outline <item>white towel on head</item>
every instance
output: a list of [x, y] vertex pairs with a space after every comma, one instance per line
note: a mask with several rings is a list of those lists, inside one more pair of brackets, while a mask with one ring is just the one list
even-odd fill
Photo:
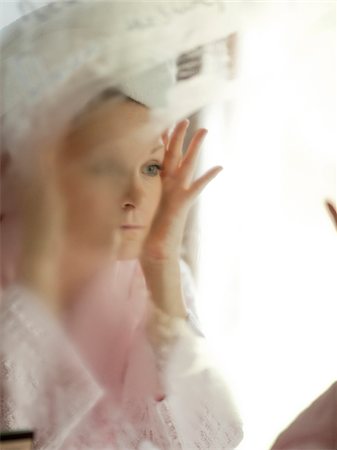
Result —
[[[13, 152], [29, 141], [29, 136], [49, 126], [51, 117], [54, 128], [62, 127], [92, 99], [106, 88], [120, 87], [123, 93], [152, 108], [164, 106], [169, 100], [175, 77], [173, 63], [180, 54], [223, 38], [233, 31], [233, 26], [228, 18], [228, 6], [221, 2], [201, 2], [197, 0], [188, 0], [181, 5], [171, 1], [105, 2], [91, 2], [79, 0], [60, 4], [56, 2], [34, 11], [2, 30], [1, 49], [2, 62], [1, 66], [3, 137]], [[185, 97], [189, 97], [189, 113], [193, 110], [193, 97], [189, 92]], [[208, 89], [204, 89], [204, 104], [209, 97]], [[184, 98], [179, 90], [179, 100]], [[194, 107], [200, 107], [200, 102]]]
[[176, 68], [174, 61], [171, 62], [163, 63], [140, 74], [134, 77], [128, 78], [119, 85], [121, 92], [125, 95], [150, 108], [158, 108], [167, 106], [168, 100], [168, 93], [175, 82]]

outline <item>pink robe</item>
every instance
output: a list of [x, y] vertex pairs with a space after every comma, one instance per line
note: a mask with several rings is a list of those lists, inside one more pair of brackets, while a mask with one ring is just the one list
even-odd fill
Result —
[[[223, 380], [207, 357], [193, 309], [193, 281], [187, 265], [181, 262], [183, 291], [189, 315], [188, 323], [177, 319], [169, 328], [170, 340], [155, 350], [149, 342], [145, 328], [148, 302], [145, 282], [138, 261], [115, 262], [86, 286], [59, 323], [45, 308], [42, 300], [24, 287], [13, 283], [18, 252], [18, 231], [14, 226], [17, 222], [14, 214], [7, 210], [2, 222], [2, 282], [5, 287], [2, 295], [0, 323], [1, 339], [0, 357], [1, 369], [1, 429], [35, 429], [37, 450], [48, 449], [84, 450], [137, 449], [231, 449], [236, 447], [242, 438], [242, 427]], [[168, 333], [164, 326], [167, 319], [163, 316], [162, 332]]]

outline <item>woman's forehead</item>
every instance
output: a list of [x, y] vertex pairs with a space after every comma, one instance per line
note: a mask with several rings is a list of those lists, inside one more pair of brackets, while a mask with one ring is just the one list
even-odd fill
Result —
[[149, 152], [158, 146], [161, 142], [161, 135], [163, 130], [160, 129], [160, 125], [153, 117], [150, 110], [144, 106], [129, 100], [125, 100], [121, 102], [117, 102], [113, 100], [108, 100], [103, 103], [96, 106], [93, 110], [86, 113], [69, 132], [66, 141], [67, 153], [69, 152], [73, 155], [92, 153], [103, 153], [113, 149], [117, 154], [121, 149], [125, 155], [129, 149], [140, 153], [145, 152]]
[[124, 133], [143, 127], [153, 121], [150, 111], [144, 106], [130, 100], [117, 101], [113, 99], [108, 99], [94, 106], [78, 119], [70, 131], [70, 134], [80, 137], [86, 136], [89, 134], [99, 134], [105, 132], [112, 132], [117, 138], [122, 137]]

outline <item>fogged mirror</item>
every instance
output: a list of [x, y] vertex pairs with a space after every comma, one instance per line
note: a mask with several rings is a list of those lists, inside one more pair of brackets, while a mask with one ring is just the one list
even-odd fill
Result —
[[[307, 449], [334, 449], [336, 444], [336, 275], [336, 216], [335, 5], [331, 3], [244, 3], [201, 1], [122, 2], [64, 1], [22, 1], [1, 3], [1, 232], [3, 409], [1, 423], [3, 444], [34, 434], [34, 448], [54, 448], [207, 449]], [[292, 421], [316, 399], [316, 403], [291, 425]]]

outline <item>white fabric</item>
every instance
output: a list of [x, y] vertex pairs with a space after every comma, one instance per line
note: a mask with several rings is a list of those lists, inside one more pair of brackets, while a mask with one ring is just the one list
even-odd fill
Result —
[[[154, 439], [160, 449], [216, 449], [231, 449], [236, 447], [242, 438], [241, 422], [235, 412], [223, 381], [206, 358], [202, 340], [186, 327], [184, 321], [177, 320], [173, 332], [177, 337], [170, 345], [157, 349], [166, 396], [162, 402], [148, 401], [146, 407], [141, 400], [138, 409], [132, 404], [133, 414], [137, 414], [136, 422], [141, 433], [128, 425], [112, 405], [102, 400], [102, 390], [83, 364], [55, 320], [44, 309], [40, 300], [23, 288], [16, 286], [4, 291], [1, 307], [1, 372], [4, 389], [2, 427], [13, 429], [30, 428], [37, 430], [36, 449], [122, 449], [140, 449], [153, 448], [150, 440]], [[112, 445], [107, 445], [111, 434], [117, 437]]]
[[119, 86], [120, 91], [125, 95], [141, 103], [150, 108], [158, 108], [167, 106], [168, 98], [168, 92], [174, 85], [176, 77], [176, 70], [174, 62], [167, 62], [159, 65], [140, 74], [135, 77], [126, 78]]
[[102, 395], [102, 391], [79, 359], [76, 352], [72, 347], [57, 324], [32, 293], [16, 285], [3, 292], [1, 303], [0, 327], [1, 333], [1, 386], [2, 390], [1, 429], [29, 429], [38, 430], [36, 445], [37, 449], [58, 449], [69, 434]]
[[[180, 83], [178, 91], [164, 92], [158, 98], [159, 85], [171, 86], [173, 74], [166, 67], [182, 53], [223, 38], [233, 31], [229, 6], [222, 2], [194, 1], [189, 0], [182, 4], [168, 1], [107, 2], [85, 1], [69, 2], [54, 8], [39, 9], [1, 31], [1, 50], [2, 112], [3, 132], [8, 148], [13, 152], [21, 147], [22, 142], [27, 143], [27, 138], [37, 127], [42, 130], [48, 128], [52, 117], [53, 129], [62, 128], [89, 101], [105, 88], [122, 86], [126, 93], [133, 95], [152, 106], [163, 106], [167, 93], [168, 107], [167, 112], [180, 117], [210, 101], [210, 93], [214, 87], [215, 77], [204, 79], [196, 76], [192, 84], [193, 96], [188, 88], [189, 82]], [[141, 90], [136, 77], [140, 78]]]

